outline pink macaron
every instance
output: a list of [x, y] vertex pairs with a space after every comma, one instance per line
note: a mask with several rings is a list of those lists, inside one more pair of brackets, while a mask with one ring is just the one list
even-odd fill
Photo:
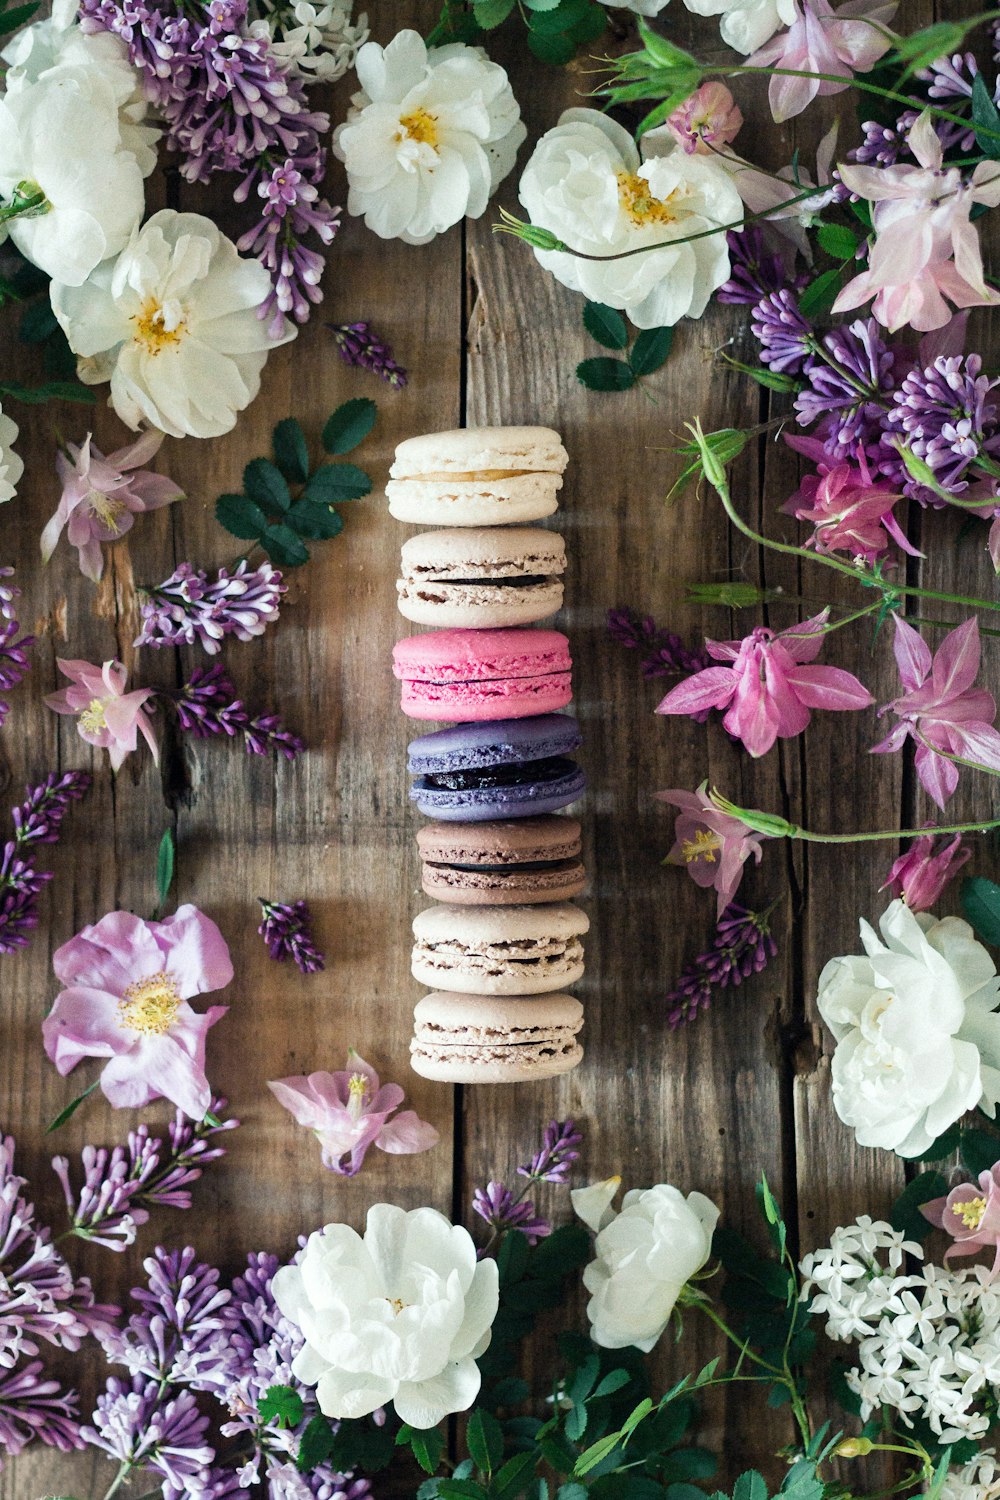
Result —
[[406, 638], [395, 645], [393, 671], [402, 684], [401, 710], [410, 717], [423, 720], [468, 722], [546, 714], [567, 706], [571, 697], [571, 662], [568, 639], [558, 631], [524, 629], [450, 629]]

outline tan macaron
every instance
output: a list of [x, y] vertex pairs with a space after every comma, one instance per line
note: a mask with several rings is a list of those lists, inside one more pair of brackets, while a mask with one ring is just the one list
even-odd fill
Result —
[[562, 575], [567, 564], [563, 537], [539, 527], [495, 527], [434, 530], [410, 538], [401, 549], [401, 576], [397, 583], [398, 609], [404, 617], [418, 624], [447, 627], [489, 628], [530, 624], [546, 618], [561, 608], [563, 597]]
[[559, 1075], [577, 1066], [584, 1053], [576, 1037], [583, 1024], [583, 1008], [575, 998], [561, 993], [537, 998], [506, 999], [458, 993], [431, 993], [418, 1002], [414, 1012], [414, 1035], [411, 1045], [411, 1067], [425, 1078], [457, 1084], [527, 1082]]
[[411, 964], [412, 975], [430, 988], [488, 996], [537, 995], [557, 991], [580, 980], [584, 972], [584, 955], [580, 937], [590, 929], [585, 912], [567, 901], [547, 904], [514, 906], [433, 906], [418, 914], [413, 922], [414, 943]]
[[558, 508], [557, 498], [568, 456], [557, 432], [545, 427], [522, 426], [461, 429], [412, 437], [398, 445], [386, 489], [390, 513], [398, 520], [419, 524], [451, 526], [517, 525], [545, 518]]

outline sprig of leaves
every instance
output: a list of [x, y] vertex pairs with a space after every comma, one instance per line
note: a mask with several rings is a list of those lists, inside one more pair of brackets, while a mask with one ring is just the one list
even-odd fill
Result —
[[[255, 458], [244, 468], [242, 493], [223, 494], [216, 503], [216, 518], [233, 536], [257, 543], [274, 562], [285, 568], [303, 565], [311, 556], [305, 540], [331, 539], [343, 529], [343, 520], [335, 506], [371, 493], [371, 476], [350, 462], [323, 462], [311, 470], [307, 440], [299, 422], [291, 417], [278, 423], [272, 434], [273, 459]], [[355, 398], [338, 407], [327, 420], [322, 433], [323, 448], [330, 456], [339, 457], [355, 449], [373, 429], [377, 413], [375, 403], [367, 398]]]
[[583, 313], [584, 325], [591, 337], [604, 348], [626, 352], [623, 359], [605, 356], [586, 359], [577, 365], [576, 376], [587, 389], [598, 391], [622, 391], [630, 389], [663, 366], [671, 352], [674, 331], [672, 327], [659, 327], [640, 331], [630, 349], [628, 327], [621, 312], [603, 304], [586, 302]]
[[475, 43], [481, 41], [486, 33], [496, 30], [513, 15], [522, 19], [526, 28], [528, 49], [541, 61], [561, 66], [571, 61], [580, 47], [594, 41], [605, 32], [608, 22], [607, 9], [595, 0], [457, 0], [456, 0], [444, 0], [442, 11], [427, 39], [428, 46], [454, 42]]

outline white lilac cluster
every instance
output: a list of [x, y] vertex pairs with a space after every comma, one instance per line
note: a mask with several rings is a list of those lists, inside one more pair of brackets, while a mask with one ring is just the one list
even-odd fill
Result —
[[940, 1492], [940, 1500], [996, 1500], [1000, 1495], [1000, 1462], [994, 1449], [983, 1449], [966, 1465], [951, 1469]]
[[[805, 1279], [802, 1291], [812, 1315], [826, 1317], [826, 1332], [832, 1339], [858, 1345], [858, 1362], [846, 1375], [848, 1385], [860, 1398], [862, 1420], [887, 1407], [909, 1427], [915, 1417], [925, 1419], [943, 1444], [984, 1437], [991, 1424], [988, 1406], [1000, 1381], [1000, 1290], [990, 1284], [988, 1269], [979, 1266], [955, 1272], [928, 1263], [911, 1275], [902, 1270], [905, 1255], [923, 1260], [922, 1248], [886, 1223], [863, 1216], [851, 1225], [836, 1229], [829, 1245], [805, 1257], [800, 1268]], [[954, 1496], [963, 1498], [966, 1492], [958, 1487]], [[975, 1490], [977, 1497], [991, 1491]]]
[[359, 49], [367, 41], [369, 33], [367, 14], [363, 13], [352, 20], [353, 0], [313, 3], [309, 0], [294, 0], [290, 5], [278, 0], [263, 0], [264, 26], [271, 41], [271, 50], [287, 67], [290, 73], [306, 82], [331, 82], [340, 78], [355, 65]]

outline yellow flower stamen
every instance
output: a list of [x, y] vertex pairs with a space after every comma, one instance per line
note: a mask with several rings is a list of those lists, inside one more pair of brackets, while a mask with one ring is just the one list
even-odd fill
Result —
[[385, 1298], [391, 1307], [393, 1311], [394, 1316], [399, 1316], [404, 1309], [408, 1306], [401, 1298]]
[[350, 1077], [348, 1085], [348, 1112], [353, 1122], [357, 1123], [360, 1119], [363, 1112], [365, 1100], [368, 1092], [368, 1080], [362, 1075], [356, 1073]]
[[87, 497], [87, 502], [92, 513], [102, 524], [117, 535], [120, 531], [119, 519], [126, 510], [124, 503], [105, 493], [95, 490], [90, 490]]
[[176, 984], [172, 976], [164, 971], [158, 971], [128, 986], [119, 1001], [118, 1016], [121, 1025], [144, 1035], [163, 1035], [171, 1028], [181, 1003]]
[[693, 862], [703, 861], [710, 864], [716, 862], [717, 851], [722, 848], [722, 840], [718, 835], [706, 829], [699, 829], [693, 840], [683, 840], [681, 850], [685, 863], [689, 864]]
[[677, 203], [681, 190], [677, 189], [665, 199], [659, 199], [651, 192], [648, 181], [638, 174], [621, 171], [617, 175], [619, 202], [630, 222], [636, 227], [673, 224], [686, 215], [686, 211], [680, 208]]
[[436, 151], [439, 145], [438, 118], [422, 107], [419, 107], [410, 113], [400, 117], [400, 130], [397, 134], [397, 141], [409, 139], [421, 144], [426, 144]]
[[985, 1197], [980, 1196], [954, 1204], [951, 1211], [962, 1223], [965, 1229], [974, 1231], [979, 1228], [986, 1211], [987, 1201]]
[[80, 728], [86, 732], [97, 733], [107, 727], [107, 721], [105, 709], [105, 701], [95, 697], [79, 715]]
[[171, 326], [168, 322], [163, 306], [153, 297], [144, 302], [139, 313], [132, 316], [131, 321], [134, 327], [134, 338], [145, 346], [146, 352], [152, 355], [158, 355], [164, 348], [179, 345], [186, 331], [186, 321], [181, 319]]

